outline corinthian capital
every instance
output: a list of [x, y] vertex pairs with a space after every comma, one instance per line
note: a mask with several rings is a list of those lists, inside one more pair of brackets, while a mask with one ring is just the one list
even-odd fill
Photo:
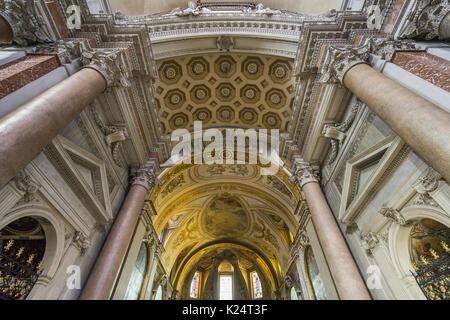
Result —
[[416, 2], [415, 7], [411, 10], [407, 20], [408, 21], [401, 35], [402, 38], [410, 38], [430, 40], [437, 38], [444, 41], [447, 37], [441, 34], [440, 33], [441, 23], [450, 10], [449, 0], [421, 0]]
[[147, 189], [149, 193], [156, 184], [157, 178], [156, 174], [157, 168], [156, 162], [153, 160], [149, 160], [147, 163], [142, 166], [137, 170], [136, 175], [132, 181], [132, 185], [140, 185]]
[[115, 87], [119, 86], [126, 87], [130, 86], [129, 80], [130, 74], [126, 67], [127, 63], [123, 56], [124, 54], [122, 50], [118, 49], [101, 49], [103, 50], [87, 51], [83, 52], [81, 60], [85, 68], [91, 68], [96, 70], [104, 76], [108, 87]]
[[39, 42], [44, 43], [52, 41], [43, 27], [45, 24], [44, 20], [37, 12], [33, 0], [4, 0], [0, 2], [0, 14], [9, 24], [13, 31], [13, 41], [22, 46], [26, 46], [30, 44]]
[[346, 73], [349, 69], [358, 64], [364, 63], [368, 60], [369, 56], [369, 49], [370, 49], [368, 45], [362, 45], [364, 46], [345, 48], [334, 47], [332, 46], [328, 47], [328, 52], [326, 61], [322, 70], [322, 76], [320, 82], [326, 83], [343, 84], [343, 80]]
[[301, 160], [296, 160], [294, 164], [294, 172], [291, 179], [300, 189], [306, 184], [312, 182], [319, 182], [320, 179], [319, 168], [318, 166], [313, 166], [308, 163]]

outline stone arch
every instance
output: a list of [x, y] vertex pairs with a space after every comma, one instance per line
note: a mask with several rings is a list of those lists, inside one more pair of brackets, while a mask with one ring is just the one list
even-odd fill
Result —
[[[0, 224], [0, 230], [9, 224], [19, 219], [26, 217], [32, 217], [39, 221], [44, 231], [46, 240], [46, 246], [43, 260], [42, 273], [39, 279], [47, 282], [51, 280], [57, 271], [64, 252], [64, 247], [65, 233], [63, 225], [47, 207], [39, 205], [34, 205], [32, 206], [19, 208], [11, 212], [6, 216], [2, 220]], [[30, 295], [34, 294], [33, 289]]]
[[408, 294], [410, 294], [413, 299], [424, 299], [425, 297], [411, 272], [414, 269], [412, 265], [411, 256], [409, 248], [410, 235], [413, 225], [409, 222], [425, 218], [434, 220], [450, 228], [450, 226], [447, 214], [441, 210], [437, 208], [421, 206], [406, 207], [400, 212], [405, 219], [407, 224], [403, 226], [398, 224], [393, 224], [389, 232], [389, 243], [388, 241], [390, 255], [395, 271], [407, 289]]

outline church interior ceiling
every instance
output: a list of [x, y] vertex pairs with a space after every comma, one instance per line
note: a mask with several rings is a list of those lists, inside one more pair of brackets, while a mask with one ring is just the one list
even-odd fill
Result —
[[291, 239], [297, 228], [297, 223], [293, 217], [297, 202], [301, 196], [284, 171], [280, 170], [275, 176], [262, 176], [260, 168], [256, 165], [196, 165], [180, 164], [166, 171], [160, 179], [160, 183], [155, 189], [150, 197], [158, 213], [154, 220], [155, 229], [164, 245], [165, 249], [162, 259], [167, 269], [172, 271], [174, 277], [188, 271], [197, 262], [190, 256], [195, 252], [219, 244], [236, 244], [260, 256], [261, 266], [279, 276], [288, 267]]
[[168, 134], [174, 130], [184, 128], [191, 131], [194, 126], [194, 121], [202, 121], [204, 128], [231, 127], [263, 129], [279, 129], [286, 132], [288, 124], [288, 119], [292, 112], [292, 106], [294, 98], [295, 82], [292, 76], [292, 68], [293, 60], [261, 55], [235, 54], [224, 53], [198, 56], [187, 56], [159, 61], [157, 65], [159, 77], [155, 84], [155, 95], [159, 115], [164, 133]]

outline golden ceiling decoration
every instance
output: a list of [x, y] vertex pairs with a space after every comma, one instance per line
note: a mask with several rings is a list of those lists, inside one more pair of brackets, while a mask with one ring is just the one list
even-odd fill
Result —
[[294, 81], [292, 77], [292, 61], [269, 56], [254, 56], [234, 54], [213, 54], [202, 56], [188, 56], [180, 58], [160, 61], [158, 66], [159, 78], [156, 84], [156, 99], [164, 133], [169, 133], [173, 130], [180, 128], [193, 129], [193, 121], [203, 121], [203, 128], [228, 127], [279, 129], [286, 130], [291, 111], [294, 94]]

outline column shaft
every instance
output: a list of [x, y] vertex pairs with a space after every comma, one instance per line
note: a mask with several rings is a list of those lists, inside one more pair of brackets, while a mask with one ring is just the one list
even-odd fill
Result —
[[0, 44], [10, 44], [13, 40], [13, 31], [8, 22], [0, 15]]
[[36, 156], [40, 153], [45, 146], [60, 132], [90, 103], [106, 89], [106, 82], [103, 76], [97, 71], [90, 68], [85, 68], [51, 88], [22, 106], [0, 119], [0, 189]]
[[368, 292], [363, 279], [343, 236], [331, 211], [323, 194], [319, 183], [315, 182], [311, 182], [305, 184], [302, 188], [305, 194], [308, 205], [311, 213], [311, 217], [317, 233], [324, 253], [338, 292], [341, 299], [346, 300], [370, 300], [371, 298]]
[[365, 64], [358, 64], [347, 71], [343, 81], [344, 85], [350, 90], [385, 122], [414, 150], [450, 183], [450, 114], [423, 98]]
[[85, 285], [82, 292], [80, 299], [85, 300], [106, 300], [110, 298], [111, 291], [115, 282], [118, 271], [119, 270], [136, 226], [148, 192], [146, 188], [141, 185], [133, 185], [130, 190], [119, 212], [116, 220], [107, 238]]
[[441, 22], [439, 28], [439, 35], [440, 39], [450, 39], [450, 12], [448, 13], [447, 13], [443, 20]]

